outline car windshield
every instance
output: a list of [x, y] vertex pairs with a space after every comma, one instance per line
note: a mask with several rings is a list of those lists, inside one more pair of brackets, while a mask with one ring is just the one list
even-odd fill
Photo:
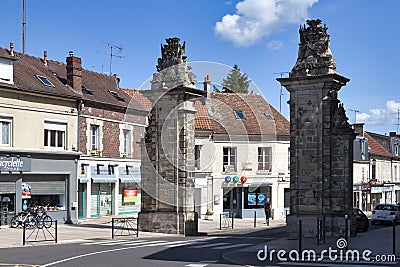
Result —
[[377, 205], [375, 209], [376, 210], [385, 210], [394, 211], [398, 210], [397, 206], [387, 205]]

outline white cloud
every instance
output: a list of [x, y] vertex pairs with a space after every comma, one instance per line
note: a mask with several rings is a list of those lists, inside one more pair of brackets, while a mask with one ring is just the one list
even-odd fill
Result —
[[[365, 113], [357, 113], [356, 117], [357, 123], [365, 123], [366, 126], [371, 125], [385, 125], [390, 128], [397, 119], [395, 118], [397, 118], [395, 112], [396, 114], [399, 108], [400, 110], [400, 102], [396, 102], [395, 100], [388, 100], [386, 103], [386, 107], [384, 108], [378, 108], [370, 109], [369, 112]], [[348, 110], [347, 114], [350, 118], [350, 114]], [[354, 121], [352, 117], [350, 121]]]
[[216, 23], [214, 28], [215, 34], [223, 40], [231, 41], [238, 46], [249, 46], [257, 42], [264, 37], [282, 29], [283, 25], [294, 23], [303, 23], [308, 16], [308, 9], [319, 0], [244, 0], [236, 4], [236, 14], [226, 14], [221, 20]]
[[283, 43], [280, 41], [270, 41], [267, 45], [268, 48], [272, 50], [278, 50], [282, 48], [283, 47]]

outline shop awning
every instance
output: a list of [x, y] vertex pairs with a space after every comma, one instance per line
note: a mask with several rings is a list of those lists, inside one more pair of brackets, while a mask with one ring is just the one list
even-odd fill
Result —
[[247, 184], [249, 185], [247, 186], [252, 187], [268, 186], [271, 186], [273, 183], [269, 181], [255, 181]]
[[120, 181], [123, 183], [140, 183], [140, 179], [139, 179], [132, 177], [120, 177]]
[[82, 177], [83, 178], [79, 178], [79, 182], [82, 183], [89, 183], [90, 182], [90, 178]]
[[95, 183], [116, 183], [118, 181], [117, 178], [113, 177], [99, 177], [95, 178], [92, 178], [92, 182]]

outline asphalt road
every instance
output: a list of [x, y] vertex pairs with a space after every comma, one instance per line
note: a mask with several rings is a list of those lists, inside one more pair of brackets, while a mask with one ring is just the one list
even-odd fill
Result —
[[[269, 240], [286, 237], [286, 227], [269, 229], [207, 236], [189, 237], [171, 236], [159, 238], [141, 238], [131, 237], [112, 240], [108, 239], [97, 239], [87, 240], [83, 243], [32, 246], [4, 249], [0, 249], [0, 266], [14, 266], [18, 265], [27, 266], [97, 266], [166, 266], [190, 266], [194, 267], [207, 266], [231, 266], [235, 264], [225, 261], [223, 255], [254, 246], [262, 244]], [[389, 226], [375, 225], [370, 225], [370, 231]], [[287, 262], [285, 266], [291, 266]]]

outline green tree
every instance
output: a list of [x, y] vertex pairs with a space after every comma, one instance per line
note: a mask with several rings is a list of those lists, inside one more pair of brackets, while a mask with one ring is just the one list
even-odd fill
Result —
[[223, 81], [222, 84], [223, 88], [222, 92], [227, 93], [235, 92], [238, 93], [248, 93], [249, 83], [250, 85], [251, 80], [249, 79], [247, 74], [243, 73], [241, 73], [239, 68], [237, 64], [236, 63], [231, 71]]

